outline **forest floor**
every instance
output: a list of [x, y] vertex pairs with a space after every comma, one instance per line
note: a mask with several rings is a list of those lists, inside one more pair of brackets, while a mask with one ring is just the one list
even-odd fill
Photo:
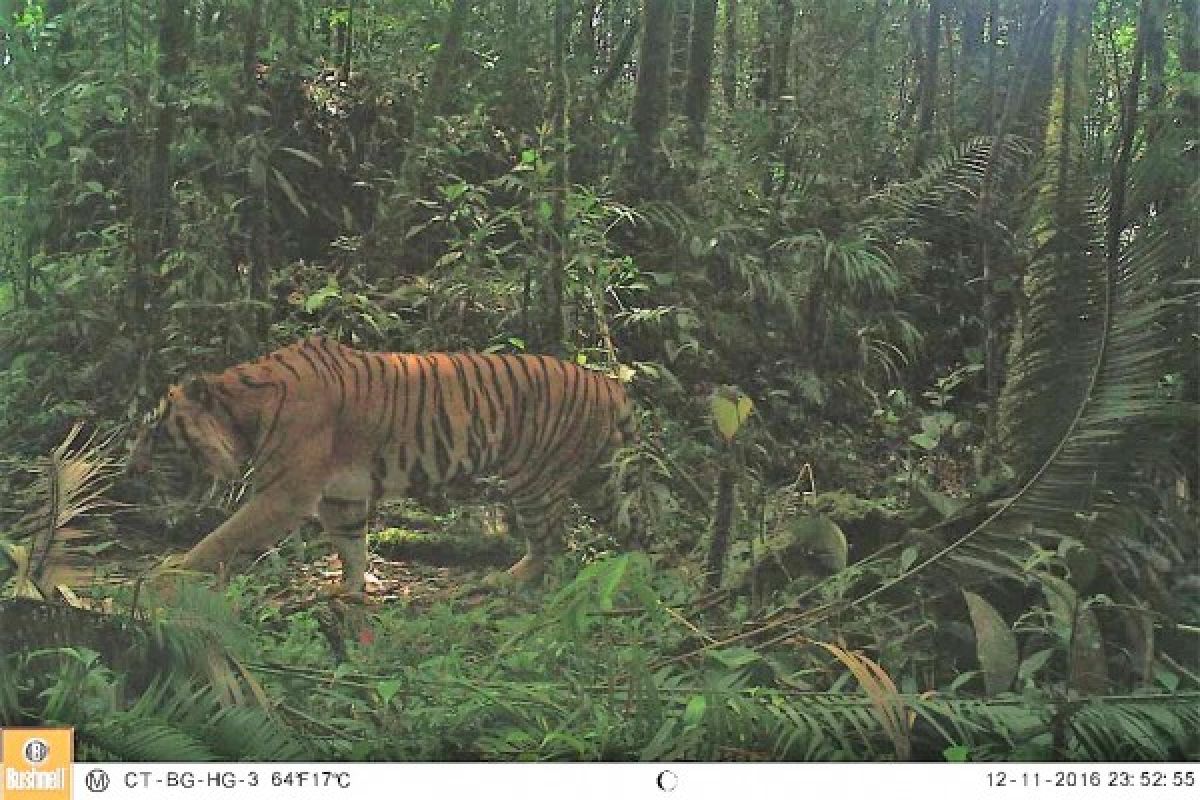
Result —
[[[503, 557], [511, 548], [508, 542], [488, 547], [465, 558], [448, 558], [447, 550], [454, 547], [453, 540], [463, 541], [463, 535], [417, 532], [391, 528], [373, 535], [364, 602], [370, 606], [401, 600], [405, 605], [423, 607], [451, 598], [463, 588], [477, 584], [488, 570], [505, 565]], [[181, 548], [164, 543], [162, 538], [146, 534], [124, 535], [117, 542], [105, 535], [74, 532], [67, 547], [56, 548], [46, 572], [46, 585], [65, 586], [79, 598], [81, 605], [111, 611], [113, 589], [121, 585], [134, 586]], [[285, 609], [308, 605], [329, 597], [341, 580], [341, 565], [337, 556], [327, 552], [310, 559], [295, 558], [299, 547], [289, 547], [286, 543], [259, 557], [260, 562], [283, 550], [283, 563], [276, 568], [268, 566], [255, 570], [272, 584], [261, 601]], [[468, 537], [459, 548], [469, 551], [480, 548]], [[314, 548], [328, 548], [319, 538], [314, 538]], [[249, 562], [241, 565], [242, 570], [251, 569]]]

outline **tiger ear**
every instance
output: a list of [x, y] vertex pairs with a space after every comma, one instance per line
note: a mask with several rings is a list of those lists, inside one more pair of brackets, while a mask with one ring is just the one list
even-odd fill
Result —
[[188, 400], [207, 407], [211, 404], [211, 392], [208, 383], [202, 377], [194, 376], [184, 380], [182, 387], [184, 397]]

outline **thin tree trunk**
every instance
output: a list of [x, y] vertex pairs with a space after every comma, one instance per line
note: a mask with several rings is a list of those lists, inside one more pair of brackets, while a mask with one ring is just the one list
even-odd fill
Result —
[[187, 22], [183, 4], [169, 0], [161, 0], [159, 7], [158, 47], [159, 57], [158, 69], [159, 85], [157, 103], [156, 126], [143, 210], [136, 227], [137, 255], [131, 268], [130, 281], [131, 323], [136, 328], [149, 327], [150, 321], [146, 319], [149, 291], [147, 270], [152, 269], [173, 239], [170, 221], [172, 172], [171, 149], [174, 142], [178, 111], [177, 91], [186, 69], [187, 57], [186, 38]]
[[[901, 133], [908, 130], [915, 116], [920, 100], [920, 89], [922, 77], [925, 72], [925, 60], [924, 47], [921, 29], [918, 0], [909, 0], [907, 11], [908, 23], [909, 57], [903, 63], [900, 85], [900, 113], [897, 128]], [[908, 73], [910, 65], [917, 84], [916, 89], [910, 89], [911, 80]]]
[[998, 30], [998, 0], [990, 0], [988, 16], [988, 39], [986, 91], [986, 116], [984, 121], [983, 130], [989, 135], [994, 134], [996, 122], [997, 76], [997, 51], [999, 35]]
[[923, 70], [921, 71], [918, 91], [919, 101], [914, 162], [918, 167], [924, 164], [932, 147], [933, 127], [938, 90], [939, 74], [938, 61], [941, 30], [941, 12], [942, 0], [929, 0], [929, 5], [925, 29]]
[[1120, 239], [1124, 226], [1124, 215], [1128, 185], [1128, 172], [1132, 160], [1136, 130], [1138, 125], [1138, 103], [1140, 94], [1148, 31], [1153, 14], [1152, 6], [1156, 0], [1142, 0], [1140, 8], [1130, 74], [1124, 97], [1121, 119], [1120, 135], [1111, 175], [1109, 190], [1110, 198], [1106, 231], [1106, 257], [1110, 274], [1110, 285], [1115, 275], [1120, 253]]
[[[999, 415], [1001, 357], [999, 340], [996, 286], [997, 274], [991, 258], [990, 239], [994, 226], [992, 206], [997, 167], [1002, 140], [1009, 135], [1018, 111], [1027, 107], [1026, 101], [1036, 68], [1031, 61], [1024, 69], [1016, 71], [1010, 81], [1003, 112], [996, 123], [977, 203], [976, 229], [979, 233], [979, 261], [982, 277], [981, 315], [983, 327], [984, 372], [987, 402], [984, 443], [984, 466], [989, 469], [996, 452]], [[1057, 17], [1057, 6], [1051, 6], [1032, 23], [1030, 34], [1046, 46], [1050, 46], [1054, 39], [1045, 33], [1054, 29]]]
[[[249, 232], [246, 253], [249, 264], [249, 297], [255, 302], [252, 329], [258, 345], [265, 345], [269, 337], [270, 319], [270, 307], [268, 301], [270, 267], [272, 260], [269, 216], [270, 210], [268, 185], [265, 179], [260, 187], [248, 187], [248, 193], [252, 198], [256, 192], [258, 196], [245, 205], [245, 213], [248, 217], [246, 228]], [[242, 60], [242, 83], [243, 105], [249, 105], [258, 99], [258, 51], [262, 22], [263, 0], [252, 0], [245, 11]], [[243, 123], [252, 135], [259, 133], [262, 127], [261, 120], [252, 115], [245, 115]]]
[[682, 106], [688, 75], [689, 46], [692, 21], [692, 8], [693, 0], [675, 0], [674, 5], [673, 30], [671, 49], [670, 107], [677, 112]]
[[733, 446], [725, 446], [724, 451], [724, 460], [721, 465], [717, 477], [712, 520], [710, 525], [709, 544], [706, 562], [706, 582], [709, 589], [720, 587], [732, 535], [733, 520], [736, 503], [736, 479], [738, 471]]
[[596, 87], [594, 106], [605, 97], [615, 84], [617, 80], [625, 69], [637, 40], [637, 36], [640, 30], [641, 20], [636, 18], [631, 20], [615, 49], [609, 64]]
[[598, 48], [596, 24], [597, 8], [597, 0], [588, 0], [582, 4], [582, 17], [579, 34], [578, 52], [583, 63], [582, 67], [583, 71], [590, 74], [597, 68], [598, 54]]
[[1150, 144], [1158, 139], [1162, 129], [1162, 115], [1166, 93], [1166, 57], [1164, 24], [1165, 20], [1165, 0], [1155, 0], [1151, 3], [1148, 14], [1145, 47], [1146, 87], [1147, 139]]
[[715, 39], [717, 0], [696, 0], [693, 10], [691, 48], [688, 79], [684, 100], [684, 112], [688, 122], [688, 145], [699, 155], [704, 149], [706, 120], [710, 103]]
[[552, 227], [549, 244], [553, 254], [544, 282], [544, 308], [542, 330], [542, 351], [563, 353], [565, 337], [564, 316], [564, 290], [566, 230], [565, 215], [566, 194], [569, 186], [568, 110], [569, 87], [565, 61], [567, 28], [570, 0], [557, 0], [554, 7], [553, 104], [553, 134], [557, 155], [552, 207]]
[[632, 183], [641, 197], [654, 196], [656, 185], [662, 176], [659, 150], [662, 132], [668, 116], [670, 60], [673, 0], [645, 0], [642, 38], [638, 61], [638, 75], [631, 115], [631, 123], [635, 136], [632, 146], [629, 165]]
[[789, 92], [791, 56], [795, 15], [795, 8], [793, 0], [776, 0], [778, 20], [773, 57], [772, 101]]
[[425, 106], [431, 114], [441, 113], [448, 107], [449, 91], [452, 74], [460, 56], [462, 35], [472, 6], [471, 0], [455, 0], [448, 17], [430, 79]]
[[738, 0], [726, 0], [725, 9], [724, 44], [722, 79], [723, 91], [726, 104], [731, 108], [736, 106], [738, 67], [738, 59], [739, 55], [737, 19], [738, 15]]
[[347, 16], [339, 55], [342, 79], [349, 80], [351, 68], [354, 38], [354, 21], [355, 3], [351, 0], [347, 5]]
[[[1180, 25], [1179, 42], [1179, 56], [1180, 66], [1183, 72], [1195, 74], [1200, 71], [1200, 0], [1180, 0], [1179, 21]], [[1180, 89], [1178, 102], [1182, 112], [1184, 130], [1195, 132], [1200, 126], [1200, 92], [1192, 86], [1185, 85]]]

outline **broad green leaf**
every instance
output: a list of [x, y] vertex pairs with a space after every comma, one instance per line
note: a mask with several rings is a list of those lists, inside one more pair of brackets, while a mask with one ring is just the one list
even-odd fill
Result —
[[711, 400], [711, 410], [719, 433], [726, 442], [732, 442], [738, 431], [753, 411], [753, 401], [747, 396], [735, 389], [715, 392]]
[[942, 754], [945, 760], [950, 763], [966, 763], [970, 761], [970, 747], [963, 745], [953, 745], [944, 749]]
[[966, 602], [975, 632], [977, 656], [984, 673], [985, 684], [988, 694], [994, 696], [1011, 688], [1018, 671], [1018, 650], [1015, 635], [999, 613], [981, 596], [965, 590], [962, 593]]
[[688, 702], [683, 715], [683, 721], [686, 726], [691, 726], [699, 724], [703, 720], [707, 706], [706, 698], [702, 695], [694, 695]]
[[927, 451], [932, 451], [939, 445], [939, 439], [927, 433], [919, 433], [908, 436], [909, 442]]
[[1046, 665], [1053, 656], [1055, 651], [1052, 647], [1035, 652], [1023, 660], [1020, 665], [1018, 671], [1018, 677], [1023, 683], [1034, 678]]
[[390, 705], [392, 699], [403, 685], [403, 681], [398, 679], [391, 679], [389, 680], [382, 680], [376, 683], [375, 689], [379, 695], [384, 706]]

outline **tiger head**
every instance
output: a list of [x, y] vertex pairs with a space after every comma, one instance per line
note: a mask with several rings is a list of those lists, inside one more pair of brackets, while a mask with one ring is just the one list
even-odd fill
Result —
[[131, 448], [128, 465], [131, 472], [142, 473], [149, 469], [154, 450], [162, 443], [168, 443], [176, 449], [185, 452], [208, 472], [217, 477], [232, 480], [242, 476], [242, 466], [249, 455], [248, 445], [239, 433], [239, 422], [233, 417], [229, 405], [219, 397], [206, 377], [193, 377], [171, 387], [155, 410], [146, 415], [142, 426]]

